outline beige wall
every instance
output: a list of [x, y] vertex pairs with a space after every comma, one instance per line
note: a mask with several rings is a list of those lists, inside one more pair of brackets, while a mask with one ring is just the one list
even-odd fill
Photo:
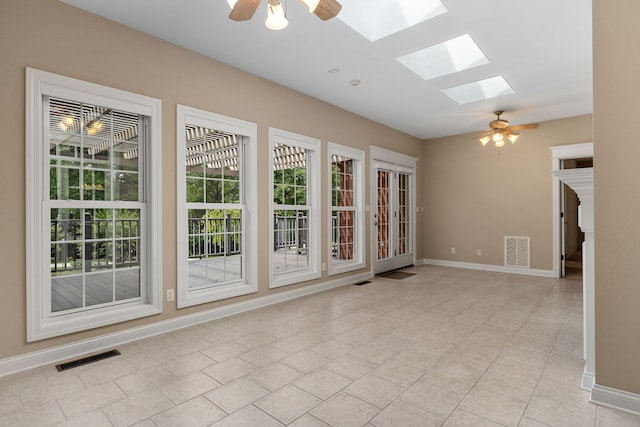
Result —
[[[159, 98], [163, 101], [164, 236], [164, 288], [175, 287], [175, 105], [179, 103], [259, 123], [260, 158], [266, 158], [267, 128], [272, 126], [321, 138], [325, 149], [327, 140], [366, 149], [370, 143], [422, 158], [418, 163], [418, 205], [426, 208], [418, 218], [418, 257], [502, 265], [502, 237], [507, 234], [532, 236], [532, 268], [550, 269], [552, 265], [550, 146], [591, 141], [591, 116], [546, 122], [537, 130], [524, 133], [517, 145], [503, 148], [499, 157], [494, 147], [483, 148], [468, 135], [431, 140], [423, 146], [415, 139], [245, 73], [52, 0], [4, 0], [0, 2], [0, 115], [3, 127], [0, 178], [3, 203], [0, 209], [0, 325], [0, 359], [222, 305], [227, 301], [176, 311], [174, 303], [166, 303], [163, 315], [26, 345], [25, 305], [24, 68], [28, 66]], [[640, 179], [637, 159], [640, 154], [640, 105], [633, 93], [638, 86], [640, 28], [634, 18], [640, 14], [638, 0], [621, 0], [614, 9], [604, 0], [594, 0], [595, 109], [594, 134], [596, 165], [596, 383], [640, 394], [640, 371], [637, 363], [640, 352], [640, 270], [637, 220], [640, 216], [640, 194], [636, 188]], [[260, 224], [259, 246], [268, 247], [266, 214]], [[260, 258], [260, 277], [267, 277], [267, 258]], [[260, 295], [268, 293], [266, 278], [259, 283]], [[259, 177], [266, 178], [267, 164], [259, 164]], [[266, 187], [260, 200], [262, 212], [266, 211]], [[449, 253], [452, 245], [458, 250], [454, 257]], [[477, 257], [476, 249], [482, 249], [484, 255]]]
[[[424, 178], [422, 194], [425, 203], [423, 244], [425, 258], [443, 260], [504, 266], [504, 236], [531, 236], [531, 269], [551, 270], [553, 266], [552, 203], [551, 146], [588, 142], [592, 140], [591, 115], [543, 122], [537, 130], [523, 131], [515, 145], [508, 144], [500, 150], [489, 144], [484, 148], [473, 134], [461, 135], [426, 141], [421, 165]], [[455, 255], [450, 253], [453, 246], [457, 249]], [[476, 255], [479, 248], [482, 256]]]
[[622, 0], [615, 2], [615, 8], [608, 0], [595, 0], [593, 4], [594, 36], [594, 122], [595, 194], [595, 240], [596, 384], [640, 394], [640, 261], [640, 189], [640, 169], [637, 162], [640, 157], [640, 51], [638, 45], [640, 30], [638, 23], [640, 4], [637, 0]]
[[[322, 139], [324, 153], [329, 141], [368, 150], [370, 143], [419, 158], [422, 148], [421, 141], [257, 77], [66, 5], [55, 0], [1, 0], [0, 5], [0, 116], [2, 120], [2, 156], [0, 160], [0, 181], [2, 185], [2, 205], [0, 209], [0, 270], [2, 274], [0, 290], [0, 359], [148, 323], [170, 318], [254, 297], [254, 295], [177, 311], [174, 302], [165, 304], [162, 315], [30, 344], [26, 343], [25, 250], [25, 67], [31, 67], [161, 99], [163, 120], [163, 277], [165, 289], [176, 287], [176, 215], [175, 164], [176, 104], [182, 104], [258, 123], [259, 159], [267, 159], [268, 126], [275, 127]], [[260, 188], [258, 246], [263, 249], [259, 261], [259, 296], [292, 288], [268, 291], [268, 237], [267, 162], [261, 161], [258, 169]], [[326, 245], [323, 241], [323, 261], [327, 261]], [[326, 191], [322, 191], [323, 201], [326, 207]], [[328, 228], [325, 218], [322, 229]], [[424, 180], [418, 173], [418, 181]]]

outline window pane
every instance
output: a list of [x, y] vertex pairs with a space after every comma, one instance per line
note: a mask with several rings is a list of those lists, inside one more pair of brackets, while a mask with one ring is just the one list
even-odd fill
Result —
[[332, 192], [332, 202], [333, 206], [354, 206], [353, 191], [353, 160], [339, 156], [334, 155], [332, 158], [332, 181], [333, 185]]
[[307, 252], [309, 231], [308, 228], [308, 210], [276, 210], [274, 213], [274, 268], [275, 274], [281, 274], [293, 271], [306, 269], [310, 266]]
[[240, 197], [239, 193], [240, 187], [238, 181], [224, 181], [224, 203], [239, 203], [239, 199]]
[[206, 180], [206, 203], [222, 203], [222, 180]]
[[138, 201], [139, 197], [138, 192], [138, 173], [115, 172], [113, 179], [114, 183], [113, 184], [114, 190], [113, 199], [121, 201]]
[[242, 226], [242, 210], [213, 209], [211, 210], [189, 210], [189, 288], [198, 288], [215, 286], [242, 279], [241, 256]]
[[333, 210], [332, 215], [332, 258], [337, 261], [344, 261], [353, 260], [355, 256], [355, 226], [354, 219], [355, 211], [351, 210]]
[[115, 272], [116, 285], [115, 296], [116, 301], [126, 300], [127, 299], [140, 297], [140, 270], [136, 268], [132, 269], [126, 269]]
[[204, 202], [204, 179], [197, 179], [187, 178], [186, 185], [186, 198], [188, 203], [197, 203]]
[[105, 171], [85, 170], [84, 174], [83, 193], [84, 191], [83, 199], [86, 200], [101, 200], [99, 201], [109, 200], [110, 194], [108, 193], [110, 190], [110, 173]]
[[50, 200], [80, 200], [80, 170], [66, 167], [51, 167], [50, 172]]
[[79, 275], [78, 276], [66, 277], [58, 277], [52, 278], [51, 285], [51, 303], [51, 312], [58, 312], [72, 309], [83, 308], [83, 276]]
[[390, 173], [388, 172], [379, 170], [377, 176], [377, 210], [376, 214], [377, 230], [377, 260], [387, 259], [390, 255], [389, 251], [390, 241], [389, 217], [390, 212], [389, 199], [389, 185]]
[[408, 253], [410, 248], [409, 241], [409, 224], [408, 220], [409, 215], [408, 210], [409, 175], [400, 173], [398, 176], [398, 249], [398, 255], [403, 255]]
[[91, 274], [85, 275], [86, 287], [86, 306], [109, 303], [114, 301], [113, 288], [114, 284], [113, 281], [114, 277], [113, 272], [105, 272], [107, 273]]

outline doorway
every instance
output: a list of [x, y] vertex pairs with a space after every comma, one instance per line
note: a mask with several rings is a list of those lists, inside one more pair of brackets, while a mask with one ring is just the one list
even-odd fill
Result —
[[[582, 274], [581, 248], [573, 250], [575, 246], [580, 245], [583, 240], [583, 232], [574, 230], [577, 225], [577, 210], [578, 202], [575, 192], [561, 182], [558, 178], [554, 176], [552, 189], [553, 209], [553, 277], [567, 277], [567, 274], [574, 275], [580, 274], [577, 279], [581, 278]], [[593, 143], [582, 143], [551, 147], [552, 153], [552, 170], [556, 171], [564, 169], [585, 168], [593, 166]], [[570, 270], [566, 271], [569, 265]]]
[[416, 227], [415, 210], [415, 158], [386, 150], [372, 147], [371, 151], [372, 155], [371, 181], [372, 195], [372, 263], [374, 274], [378, 274], [415, 264], [416, 250], [416, 240], [415, 231]]
[[[582, 244], [584, 241], [584, 234], [581, 230], [578, 224], [578, 215], [579, 199], [575, 192], [567, 184], [561, 184], [561, 211], [560, 215], [562, 220], [561, 235], [561, 277], [568, 279], [582, 280]], [[588, 158], [566, 159], [562, 159], [560, 165], [561, 169], [565, 169], [588, 168], [593, 167], [593, 157]]]

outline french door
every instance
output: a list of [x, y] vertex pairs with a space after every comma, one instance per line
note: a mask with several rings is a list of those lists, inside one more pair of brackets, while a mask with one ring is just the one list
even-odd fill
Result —
[[415, 169], [401, 165], [374, 160], [372, 174], [372, 188], [375, 193], [371, 195], [375, 203], [372, 215], [373, 244], [372, 253], [374, 274], [377, 274], [415, 264]]

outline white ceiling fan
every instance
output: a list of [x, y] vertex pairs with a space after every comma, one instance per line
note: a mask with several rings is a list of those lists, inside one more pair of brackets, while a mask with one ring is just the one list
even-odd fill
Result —
[[[301, 0], [308, 8], [310, 12], [314, 14], [324, 21], [328, 20], [338, 15], [342, 6], [337, 0]], [[236, 21], [245, 21], [251, 19], [262, 0], [226, 0], [232, 9], [229, 18]], [[288, 24], [288, 20], [280, 0], [267, 0], [269, 5], [268, 10], [268, 15], [265, 24], [269, 29], [277, 30], [285, 28]]]
[[483, 133], [479, 138], [480, 141], [484, 147], [491, 140], [494, 142], [495, 146], [499, 148], [505, 146], [505, 139], [508, 139], [511, 143], [515, 143], [519, 136], [520, 135], [518, 131], [525, 130], [535, 129], [539, 127], [539, 123], [533, 123], [511, 126], [509, 126], [509, 121], [499, 118], [505, 112], [502, 110], [498, 110], [493, 113], [498, 117], [489, 123], [490, 130]]

